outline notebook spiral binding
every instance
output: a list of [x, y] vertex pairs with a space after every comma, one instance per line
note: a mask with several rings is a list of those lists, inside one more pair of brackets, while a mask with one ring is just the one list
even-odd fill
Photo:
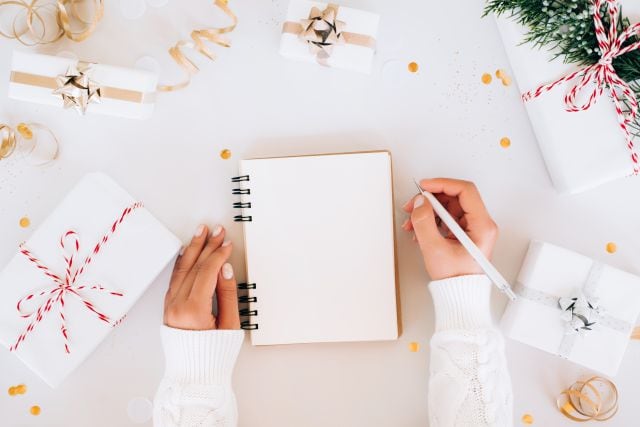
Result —
[[[238, 295], [238, 303], [247, 305], [248, 306], [239, 309], [239, 316], [246, 319], [241, 321], [241, 329], [246, 330], [258, 330], [259, 324], [250, 318], [258, 316], [258, 310], [249, 306], [251, 304], [257, 303], [257, 296], [247, 295]], [[234, 216], [234, 222], [252, 222], [252, 215], [245, 215], [244, 209], [251, 209], [251, 202], [242, 200], [233, 204], [233, 208], [243, 210], [241, 214]], [[238, 290], [249, 292], [256, 289], [256, 283], [239, 283], [237, 286]], [[251, 195], [250, 189], [246, 188], [236, 188], [231, 190], [233, 195]], [[250, 175], [243, 175], [231, 178], [232, 183], [250, 182]]]

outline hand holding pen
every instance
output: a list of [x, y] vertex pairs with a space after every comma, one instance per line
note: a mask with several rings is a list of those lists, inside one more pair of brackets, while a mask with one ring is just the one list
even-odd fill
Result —
[[424, 193], [414, 197], [404, 205], [403, 209], [412, 215], [403, 225], [405, 231], [414, 231], [422, 252], [426, 269], [432, 280], [436, 280], [465, 275], [485, 273], [510, 298], [515, 299], [514, 295], [506, 281], [489, 262], [498, 234], [498, 228], [486, 209], [478, 191], [473, 183], [459, 180], [438, 178], [419, 181], [419, 189]]

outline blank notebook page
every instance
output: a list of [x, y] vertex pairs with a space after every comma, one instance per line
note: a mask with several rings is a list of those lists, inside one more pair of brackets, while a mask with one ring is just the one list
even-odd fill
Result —
[[243, 215], [253, 217], [244, 227], [248, 281], [257, 285], [249, 294], [258, 300], [249, 307], [258, 311], [258, 315], [249, 319], [259, 327], [250, 333], [253, 345], [323, 342], [389, 340], [398, 338], [391, 159], [388, 152], [362, 153], [245, 160], [240, 162], [241, 175], [249, 175], [249, 181], [240, 183], [241, 188], [250, 189], [250, 194], [242, 196], [242, 202], [251, 202], [251, 207], [243, 210]]

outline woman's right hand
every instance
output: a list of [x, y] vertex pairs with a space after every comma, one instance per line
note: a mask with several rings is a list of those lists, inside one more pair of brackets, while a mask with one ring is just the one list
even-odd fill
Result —
[[[432, 280], [437, 280], [472, 274], [483, 274], [482, 270], [466, 250], [434, 213], [432, 206], [424, 196], [416, 195], [404, 205], [403, 209], [411, 215], [403, 225], [404, 230], [414, 232], [422, 253], [425, 267]], [[498, 228], [486, 209], [477, 188], [472, 182], [442, 178], [426, 179], [419, 182], [422, 189], [431, 193], [439, 200], [489, 260], [498, 235]]]

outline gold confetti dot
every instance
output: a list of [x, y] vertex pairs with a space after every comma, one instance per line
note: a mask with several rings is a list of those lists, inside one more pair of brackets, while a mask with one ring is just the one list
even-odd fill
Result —
[[608, 242], [606, 245], [606, 251], [611, 254], [615, 253], [617, 250], [617, 245], [613, 242]]
[[502, 137], [500, 141], [500, 145], [504, 148], [506, 148], [510, 147], [511, 143], [511, 140], [507, 137]]
[[41, 408], [37, 405], [35, 405], [30, 408], [30, 413], [35, 416], [39, 415], [41, 412]]
[[530, 425], [534, 423], [534, 419], [532, 415], [528, 414], [524, 414], [522, 417], [522, 423], [526, 425]]
[[506, 86], [510, 86], [512, 82], [512, 79], [510, 77], [506, 76], [504, 76], [501, 80], [503, 85]]
[[419, 68], [419, 64], [415, 62], [410, 62], [408, 65], [408, 71], [412, 73], [414, 73], [418, 72]]
[[16, 393], [15, 387], [13, 386], [11, 386], [10, 388], [9, 386], [8, 393], [10, 396], [14, 396]]
[[418, 352], [419, 350], [419, 343], [415, 342], [410, 342], [409, 345], [409, 351], [412, 352]]
[[230, 150], [226, 149], [225, 149], [220, 152], [220, 157], [225, 160], [230, 159], [232, 154]]
[[29, 218], [25, 216], [25, 217], [20, 218], [19, 223], [20, 227], [25, 228], [29, 227], [31, 223]]
[[497, 71], [496, 69], [495, 75], [497, 78], [502, 79], [507, 76], [504, 70], [502, 69], [498, 69]]
[[484, 73], [481, 78], [482, 83], [487, 84], [487, 85], [491, 83], [492, 79], [492, 78], [491, 74], [487, 73]]
[[31, 129], [24, 123], [19, 123], [16, 128], [19, 133], [26, 139], [30, 139], [33, 137], [33, 133]]
[[26, 385], [22, 384], [19, 385], [14, 387], [15, 391], [15, 394], [25, 394], [27, 390], [27, 389]]

